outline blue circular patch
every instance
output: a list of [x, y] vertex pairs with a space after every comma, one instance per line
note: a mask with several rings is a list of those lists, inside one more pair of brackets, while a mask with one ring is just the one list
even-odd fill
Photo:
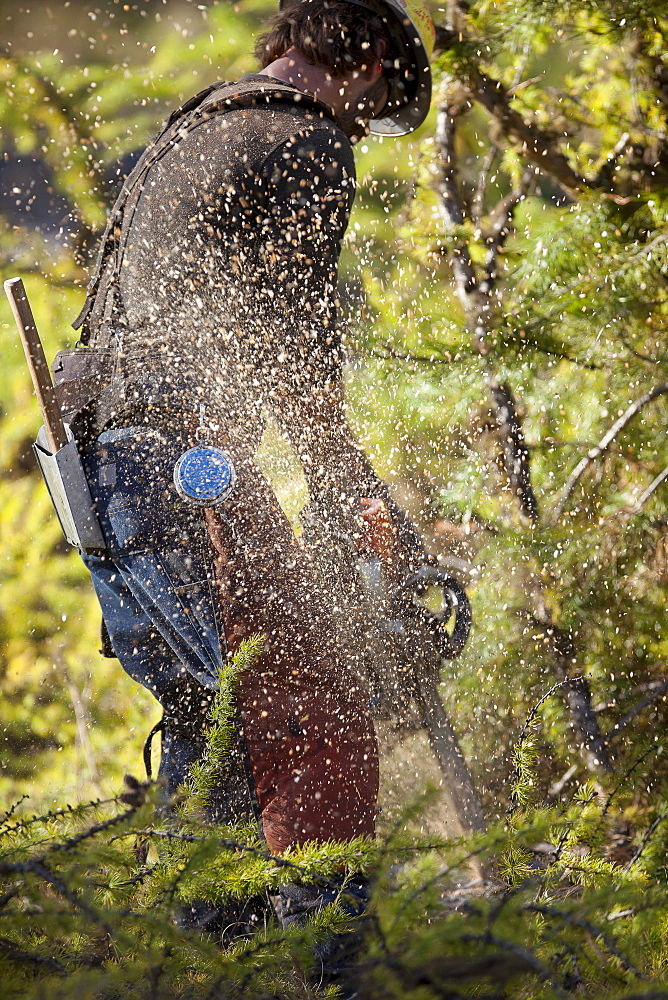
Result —
[[230, 494], [235, 484], [236, 479], [234, 466], [230, 457], [219, 448], [208, 446], [197, 446], [185, 452], [178, 460], [174, 469], [174, 481], [177, 492], [182, 499], [201, 506], [214, 506], [223, 502]]

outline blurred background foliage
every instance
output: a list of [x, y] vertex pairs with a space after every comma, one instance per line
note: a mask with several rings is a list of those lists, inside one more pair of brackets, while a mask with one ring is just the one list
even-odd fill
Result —
[[[668, 464], [663, 389], [596, 451], [627, 407], [666, 381], [668, 24], [661, 3], [483, 1], [432, 6], [440, 27], [434, 111], [419, 132], [398, 142], [369, 138], [357, 146], [359, 191], [342, 259], [341, 292], [349, 353], [348, 396], [352, 421], [380, 473], [389, 480], [442, 561], [469, 588], [476, 624], [466, 652], [443, 674], [443, 695], [490, 813], [502, 816], [511, 796], [511, 749], [530, 710], [557, 681], [563, 684], [538, 710], [536, 796], [558, 801], [591, 775], [604, 785], [642, 750], [650, 754], [623, 791], [624, 805], [652, 816], [665, 779], [666, 597], [668, 570], [666, 486], [656, 481]], [[253, 69], [252, 40], [271, 2], [0, 2], [2, 155], [0, 163], [0, 257], [4, 277], [23, 276], [49, 356], [75, 340], [69, 325], [81, 306], [94, 248], [118, 184], [169, 110], [215, 78], [234, 78]], [[138, 772], [143, 739], [159, 714], [151, 698], [112, 661], [98, 656], [99, 613], [84, 569], [62, 540], [30, 452], [39, 420], [13, 323], [5, 301], [0, 303], [0, 538], [0, 672], [2, 763], [0, 794], [8, 803], [27, 793], [32, 807], [109, 795], [126, 771]], [[293, 515], [304, 498], [293, 459], [270, 438], [263, 458]], [[586, 743], [564, 689], [574, 692], [579, 676], [589, 679], [588, 706], [610, 769], [596, 764], [596, 734]], [[535, 504], [529, 507], [508, 463], [509, 409], [498, 406], [500, 387], [513, 405], [518, 463], [525, 463]], [[456, 264], [466, 257], [478, 284], [462, 288]], [[454, 178], [444, 170], [446, 146], [453, 152]], [[588, 463], [572, 486], [568, 478], [587, 455]]]

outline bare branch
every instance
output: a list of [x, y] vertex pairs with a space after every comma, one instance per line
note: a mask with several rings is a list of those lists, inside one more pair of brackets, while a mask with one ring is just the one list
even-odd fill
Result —
[[668, 467], [654, 479], [654, 480], [641, 496], [633, 507], [627, 512], [630, 514], [634, 514], [638, 513], [645, 503], [655, 491], [668, 477]]
[[630, 134], [625, 131], [622, 135], [609, 155], [599, 169], [595, 182], [595, 186], [611, 189], [613, 185], [613, 179], [615, 168], [620, 158], [629, 146], [630, 140]]
[[597, 445], [589, 451], [572, 472], [564, 487], [551, 515], [550, 523], [555, 524], [561, 516], [567, 502], [580, 479], [591, 463], [601, 457], [606, 451], [614, 439], [640, 411], [643, 407], [662, 395], [668, 393], [668, 384], [660, 384], [630, 405], [624, 413], [612, 426]]
[[668, 689], [668, 679], [658, 683], [656, 688], [652, 691], [618, 722], [614, 726], [606, 738], [609, 742], [617, 738], [622, 731], [647, 707], [664, 694]]
[[504, 197], [497, 205], [492, 213], [490, 229], [486, 236], [487, 254], [485, 266], [486, 270], [486, 279], [491, 289], [497, 278], [497, 260], [513, 227], [513, 222], [515, 211], [518, 205], [525, 197], [535, 178], [536, 168], [527, 168], [523, 173], [517, 188]]
[[529, 453], [525, 443], [522, 429], [517, 413], [512, 391], [508, 385], [492, 382], [489, 387], [495, 406], [497, 422], [499, 426], [503, 451], [503, 464], [513, 492], [518, 499], [523, 514], [535, 525], [539, 519], [539, 509], [531, 481], [530, 472]]

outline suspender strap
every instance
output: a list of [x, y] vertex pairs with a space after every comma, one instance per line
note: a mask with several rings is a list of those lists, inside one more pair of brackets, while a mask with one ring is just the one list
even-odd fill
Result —
[[333, 118], [333, 112], [327, 105], [291, 87], [267, 78], [267, 85], [256, 80], [234, 83], [218, 82], [206, 88], [173, 112], [126, 179], [112, 210], [103, 236], [94, 274], [88, 286], [84, 307], [72, 325], [75, 330], [81, 330], [79, 342], [100, 348], [108, 347], [116, 325], [123, 325], [122, 305], [117, 301], [118, 283], [131, 222], [149, 170], [192, 131], [204, 122], [231, 110], [280, 102], [291, 103], [325, 117]]

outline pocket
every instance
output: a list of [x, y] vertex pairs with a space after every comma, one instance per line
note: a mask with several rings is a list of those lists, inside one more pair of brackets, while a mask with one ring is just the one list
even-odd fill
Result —
[[180, 449], [174, 441], [157, 430], [138, 427], [127, 427], [105, 431], [89, 451], [88, 472], [97, 512], [111, 552], [123, 552], [175, 547], [183, 539], [185, 506], [179, 499], [173, 484], [173, 466]]

